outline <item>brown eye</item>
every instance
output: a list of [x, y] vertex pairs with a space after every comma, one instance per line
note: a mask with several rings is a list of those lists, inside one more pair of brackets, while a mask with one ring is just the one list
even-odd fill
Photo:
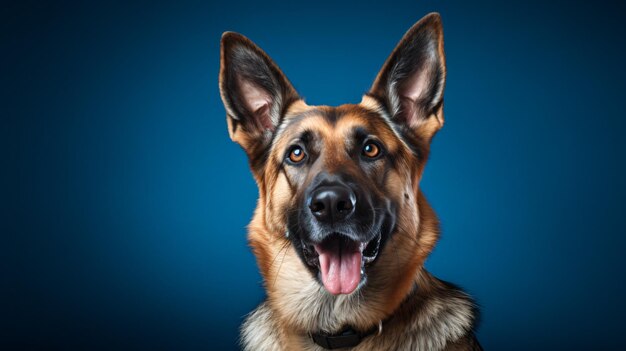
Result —
[[370, 142], [364, 145], [363, 149], [362, 154], [367, 157], [370, 158], [376, 158], [380, 153], [380, 147], [376, 144], [372, 142]]
[[295, 163], [299, 163], [304, 160], [305, 156], [304, 150], [302, 148], [298, 147], [294, 147], [290, 152], [288, 157], [291, 162]]

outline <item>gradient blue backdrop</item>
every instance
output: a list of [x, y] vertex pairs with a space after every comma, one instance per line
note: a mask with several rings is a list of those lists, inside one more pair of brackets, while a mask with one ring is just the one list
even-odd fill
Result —
[[624, 178], [626, 71], [624, 7], [613, 2], [394, 1], [308, 2], [286, 3], [226, 1], [221, 2], [131, 3], [106, 1], [100, 4], [60, 2], [53, 4], [22, 3], [3, 6], [1, 26], [2, 207], [1, 347], [75, 349], [237, 349], [238, 324], [265, 296], [253, 257], [246, 245], [245, 231], [258, 195], [243, 152], [229, 140], [217, 82], [220, 34], [229, 29], [249, 36], [275, 59], [310, 104], [358, 102], [396, 42], [413, 23], [431, 10], [442, 13], [448, 69], [445, 97], [446, 127], [436, 136], [422, 186], [442, 221], [443, 237], [426, 265], [436, 276], [463, 285], [483, 306], [478, 336], [487, 350], [592, 349], [614, 349], [623, 344], [625, 279]]

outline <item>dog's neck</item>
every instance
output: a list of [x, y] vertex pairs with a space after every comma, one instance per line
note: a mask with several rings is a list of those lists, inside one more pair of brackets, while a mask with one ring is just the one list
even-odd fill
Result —
[[[379, 321], [388, 319], [398, 307], [416, 288], [418, 283], [421, 289], [428, 289], [429, 282], [428, 275], [421, 267], [417, 267], [414, 271], [400, 270], [395, 265], [393, 260], [372, 268], [370, 280], [358, 291], [350, 295], [331, 295], [311, 274], [303, 274], [299, 258], [291, 246], [278, 253], [273, 269], [277, 270], [276, 280], [272, 281], [266, 281], [269, 305], [279, 318], [293, 330], [297, 330], [302, 334], [316, 333], [321, 332], [334, 334], [341, 331], [348, 326], [360, 332], [367, 331], [377, 325]], [[414, 278], [409, 280], [407, 286], [403, 286], [407, 281], [385, 276], [383, 272], [397, 272], [398, 275], [411, 274]]]

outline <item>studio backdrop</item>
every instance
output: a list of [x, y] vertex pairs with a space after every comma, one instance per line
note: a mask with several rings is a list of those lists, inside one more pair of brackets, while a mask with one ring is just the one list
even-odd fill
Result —
[[486, 350], [617, 349], [623, 344], [625, 271], [624, 178], [626, 71], [624, 5], [609, 1], [303, 1], [41, 2], [17, 2], [1, 5], [1, 43], [2, 186], [0, 349], [158, 350], [238, 350], [238, 329], [246, 314], [265, 298], [255, 259], [247, 246], [246, 229], [259, 195], [243, 151], [228, 138], [225, 114], [218, 90], [219, 42], [223, 31], [236, 31], [250, 37], [276, 61], [308, 103], [331, 105], [359, 102], [386, 58], [406, 30], [425, 14], [435, 11], [442, 15], [448, 71], [445, 98], [446, 126], [436, 135], [421, 187], [442, 221], [442, 237], [425, 266], [437, 277], [460, 284], [480, 303], [482, 313], [477, 335]]

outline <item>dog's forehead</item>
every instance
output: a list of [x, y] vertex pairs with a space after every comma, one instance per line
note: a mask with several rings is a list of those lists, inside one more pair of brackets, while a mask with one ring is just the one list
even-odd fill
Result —
[[338, 147], [342, 144], [350, 143], [357, 134], [373, 136], [383, 140], [389, 149], [396, 149], [401, 143], [392, 127], [381, 113], [360, 105], [347, 104], [336, 107], [324, 106], [299, 106], [289, 111], [276, 132], [273, 145], [274, 149], [282, 150], [298, 139], [305, 135], [324, 144], [332, 144]]

